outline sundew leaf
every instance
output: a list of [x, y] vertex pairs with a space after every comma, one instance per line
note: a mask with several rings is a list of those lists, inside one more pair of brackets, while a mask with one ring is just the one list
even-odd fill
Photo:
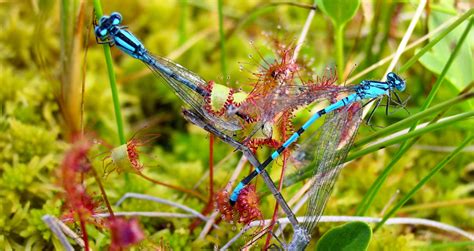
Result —
[[316, 250], [320, 251], [329, 250], [333, 251], [342, 250], [349, 250], [353, 251], [366, 250], [368, 246], [372, 236], [372, 232], [370, 227], [367, 223], [363, 222], [351, 222], [340, 226], [333, 228], [324, 234], [318, 242], [317, 245]]
[[[471, 47], [474, 47], [474, 35], [472, 32], [468, 35], [472, 39], [466, 39], [452, 65], [447, 73], [446, 78], [457, 90], [461, 90], [474, 80], [474, 66]], [[420, 59], [421, 64], [433, 73], [440, 74], [445, 64], [455, 47], [459, 39], [468, 22], [465, 22], [451, 32], [428, 52], [422, 57]], [[430, 17], [428, 26], [430, 31], [434, 30], [451, 17], [450, 15], [441, 13], [434, 12]]]
[[342, 26], [350, 20], [351, 20], [359, 8], [360, 2], [359, 0], [318, 0], [317, 5], [324, 13], [330, 17], [336, 27]]

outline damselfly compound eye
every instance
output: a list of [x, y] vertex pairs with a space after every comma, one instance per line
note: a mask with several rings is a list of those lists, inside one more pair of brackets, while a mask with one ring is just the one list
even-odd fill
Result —
[[113, 12], [110, 17], [111, 21], [112, 19], [112, 24], [115, 25], [119, 25], [121, 23], [122, 19], [122, 18], [121, 14], [117, 12]]
[[107, 16], [102, 16], [99, 20], [99, 26], [100, 26], [105, 22], [107, 21], [109, 17]]

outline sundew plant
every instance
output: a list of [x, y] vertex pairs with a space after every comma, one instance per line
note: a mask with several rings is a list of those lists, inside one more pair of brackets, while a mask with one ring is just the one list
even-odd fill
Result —
[[471, 1], [438, 0], [396, 1], [323, 0], [309, 1], [147, 1], [10, 1], [0, 1], [0, 77], [0, 250], [148, 250], [251, 249], [312, 250], [414, 250], [423, 249], [468, 250], [474, 246], [473, 86], [474, 74], [472, 25], [474, 10]]

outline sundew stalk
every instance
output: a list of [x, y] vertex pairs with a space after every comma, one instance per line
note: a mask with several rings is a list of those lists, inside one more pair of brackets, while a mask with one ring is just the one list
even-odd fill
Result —
[[175, 190], [191, 195], [203, 201], [207, 201], [205, 197], [196, 191], [175, 185], [164, 182], [153, 178], [143, 173], [144, 164], [140, 160], [140, 156], [139, 147], [147, 143], [147, 141], [143, 141], [133, 138], [125, 144], [114, 148], [110, 151], [110, 155], [105, 158], [111, 160], [106, 166], [113, 165], [116, 171], [120, 173], [122, 172], [126, 173], [131, 172], [155, 184], [159, 185]]

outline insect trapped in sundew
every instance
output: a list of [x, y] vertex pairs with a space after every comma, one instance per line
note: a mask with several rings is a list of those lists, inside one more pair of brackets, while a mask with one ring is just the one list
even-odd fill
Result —
[[[139, 148], [147, 145], [158, 137], [158, 134], [148, 133], [143, 133], [144, 128], [137, 131], [127, 143], [121, 145], [113, 148], [107, 153], [109, 153], [103, 160], [105, 163], [109, 158], [111, 161], [104, 165], [104, 174], [106, 175], [115, 170], [120, 173], [124, 171], [131, 172], [129, 171], [140, 173], [144, 167], [144, 164], [140, 160], [140, 152]], [[113, 165], [113, 169], [109, 171], [107, 170], [110, 165]]]
[[222, 219], [229, 222], [234, 221], [239, 223], [248, 224], [254, 220], [263, 219], [262, 213], [258, 207], [259, 205], [259, 200], [256, 191], [255, 185], [251, 184], [243, 189], [238, 199], [237, 203], [235, 207], [231, 206], [228, 200], [230, 194], [225, 189], [217, 193], [216, 198], [216, 205], [217, 209], [221, 214]]
[[[193, 196], [203, 201], [207, 201], [206, 197], [196, 191], [179, 186], [163, 182], [152, 177], [142, 172], [145, 166], [140, 160], [140, 147], [147, 145], [152, 141], [158, 137], [158, 134], [148, 133], [137, 135], [142, 129], [135, 134], [126, 144], [123, 144], [110, 150], [110, 154], [103, 159], [104, 162], [110, 159], [110, 163], [104, 164], [104, 175], [106, 176], [110, 173], [116, 170], [119, 173], [124, 171], [134, 173], [147, 180], [155, 184], [170, 188]], [[110, 165], [114, 166], [112, 170], [107, 170]]]

